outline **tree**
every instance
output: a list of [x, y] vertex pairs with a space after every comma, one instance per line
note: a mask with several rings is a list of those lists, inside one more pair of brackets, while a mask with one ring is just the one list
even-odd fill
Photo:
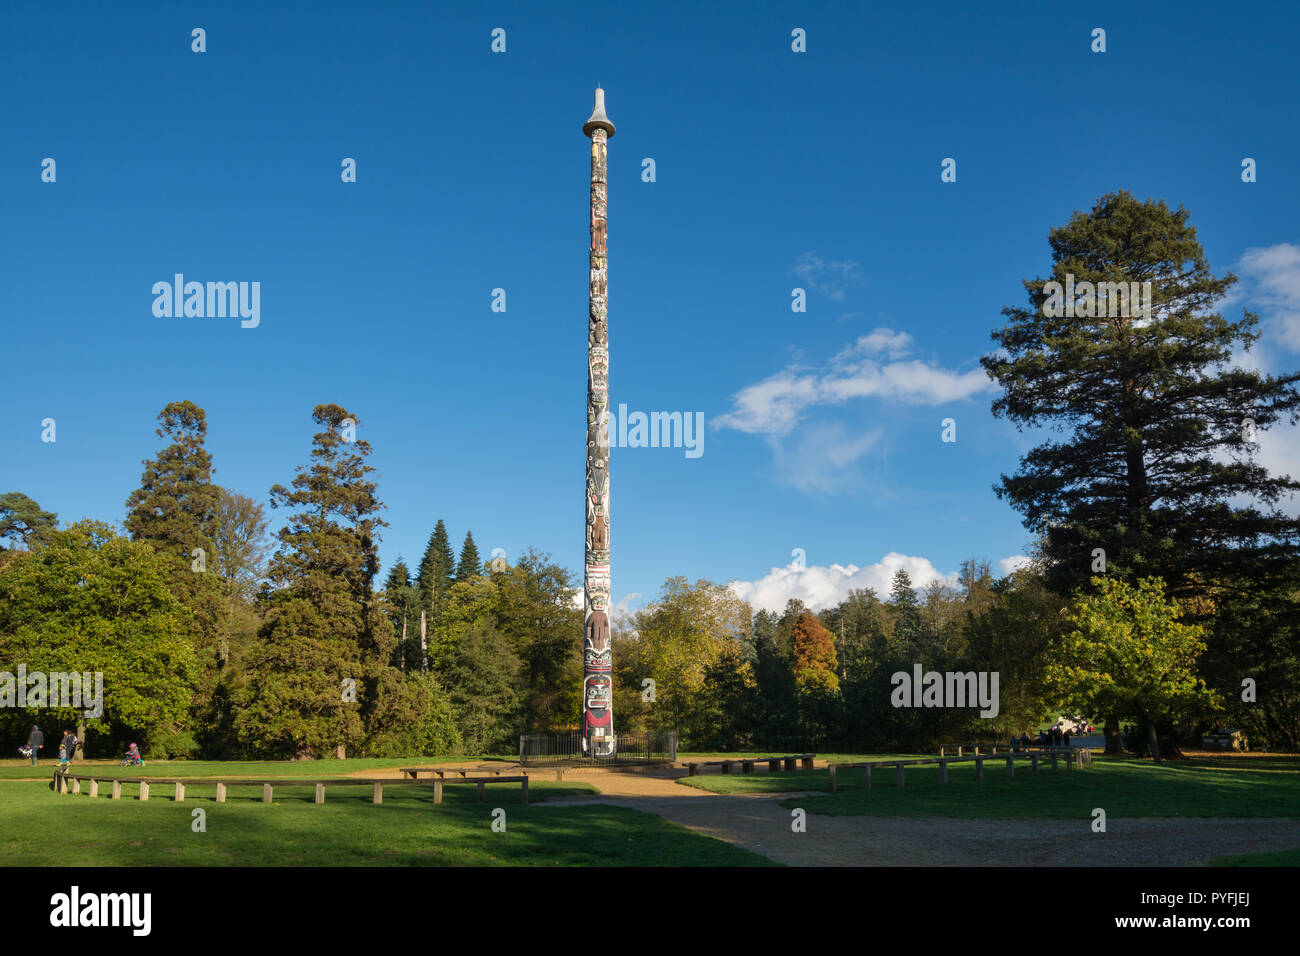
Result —
[[1069, 628], [1059, 641], [1047, 670], [1048, 678], [1060, 689], [1063, 699], [1080, 713], [1113, 713], [1137, 717], [1144, 723], [1155, 762], [1161, 760], [1155, 724], [1203, 708], [1218, 706], [1214, 695], [1196, 673], [1197, 658], [1206, 650], [1201, 627], [1179, 623], [1182, 610], [1177, 601], [1166, 598], [1164, 582], [1146, 577], [1133, 586], [1115, 578], [1092, 578], [1093, 594], [1082, 590], [1076, 596], [1066, 621]]
[[[1289, 476], [1273, 476], [1249, 458], [1256, 431], [1300, 416], [1299, 373], [1275, 378], [1230, 364], [1235, 347], [1248, 348], [1258, 337], [1258, 317], [1248, 312], [1234, 323], [1209, 310], [1236, 281], [1235, 275], [1213, 276], [1185, 209], [1170, 210], [1163, 201], [1139, 202], [1126, 191], [1104, 195], [1088, 214], [1076, 212], [1067, 225], [1051, 230], [1052, 278], [1025, 280], [1031, 308], [1004, 308], [1010, 323], [992, 335], [1003, 351], [982, 358], [984, 369], [1004, 388], [992, 411], [1023, 426], [1047, 426], [1070, 435], [1063, 441], [1040, 444], [1023, 457], [1018, 474], [1003, 477], [995, 491], [1025, 516], [1026, 527], [1045, 536], [1052, 585], [1063, 594], [1100, 570], [1132, 580], [1149, 574], [1163, 578], [1174, 594], [1182, 594], [1194, 577], [1244, 588], [1293, 571], [1300, 523], [1270, 506], [1300, 486]], [[1131, 283], [1150, 283], [1149, 314], [1135, 307]]]
[[838, 664], [832, 636], [812, 612], [804, 612], [795, 623], [793, 630], [793, 672], [801, 730], [807, 747], [822, 746], [836, 727], [840, 701], [840, 687], [837, 671]]
[[396, 655], [400, 669], [413, 671], [422, 669], [424, 663], [419, 632], [420, 592], [412, 583], [408, 567], [400, 557], [386, 576], [384, 591], [394, 632], [399, 639]]
[[416, 584], [420, 591], [423, 608], [436, 618], [440, 613], [450, 587], [455, 581], [455, 558], [444, 523], [439, 519], [431, 535], [417, 572]]
[[212, 457], [204, 446], [207, 427], [205, 410], [188, 400], [168, 403], [159, 414], [156, 437], [170, 441], [153, 460], [146, 459], [140, 485], [126, 501], [128, 513], [124, 523], [133, 540], [149, 544], [170, 562], [172, 592], [192, 610], [191, 636], [199, 669], [191, 707], [191, 722], [200, 723], [215, 718], [225, 664], [229, 656], [228, 609], [221, 580], [210, 566], [215, 557], [214, 534], [223, 489], [213, 483]]
[[1013, 732], [1033, 728], [1062, 704], [1059, 689], [1048, 681], [1047, 670], [1065, 627], [1066, 601], [1049, 590], [1043, 575], [1034, 566], [1026, 566], [993, 584], [983, 612], [969, 616], [965, 629], [967, 652], [974, 669], [1000, 673], [999, 712]]
[[471, 533], [467, 532], [456, 569], [455, 582], [462, 582], [471, 578], [481, 575], [483, 571], [478, 552]]
[[683, 740], [695, 741], [712, 737], [717, 731], [717, 701], [711, 700], [705, 683], [711, 666], [723, 658], [731, 646], [742, 642], [748, 631], [751, 610], [726, 588], [701, 579], [692, 585], [683, 577], [672, 577], [664, 583], [659, 599], [635, 614], [636, 643], [634, 655], [623, 655], [621, 668], [637, 688], [646, 677], [654, 680], [655, 700], [646, 717], [653, 730], [675, 730]]
[[249, 602], [254, 598], [270, 545], [267, 535], [268, 523], [263, 506], [257, 500], [224, 488], [219, 488], [211, 526], [212, 543], [211, 568], [222, 583], [227, 596]]
[[57, 527], [57, 514], [42, 509], [34, 500], [19, 492], [10, 492], [0, 496], [0, 540], [7, 538], [14, 539], [13, 549], [20, 543], [24, 549], [42, 540]]
[[914, 653], [919, 646], [923, 637], [924, 629], [919, 602], [911, 580], [906, 570], [901, 568], [896, 571], [892, 581], [890, 604], [894, 617], [893, 643], [901, 653]]
[[762, 610], [753, 616], [752, 641], [754, 649], [754, 669], [757, 686], [758, 707], [762, 720], [757, 729], [761, 738], [773, 747], [796, 747], [800, 740], [797, 692], [794, 677], [794, 657], [793, 634], [795, 624], [807, 610], [799, 599], [789, 599], [781, 616]]
[[280, 545], [269, 564], [268, 614], [260, 633], [261, 647], [250, 664], [251, 677], [236, 724], [241, 739], [251, 748], [301, 757], [316, 756], [331, 750], [339, 754], [375, 731], [374, 719], [379, 712], [379, 696], [395, 642], [391, 623], [372, 587], [379, 565], [377, 549], [382, 505], [367, 475], [375, 470], [364, 462], [371, 450], [368, 443], [351, 437], [360, 422], [344, 408], [333, 404], [315, 406], [312, 419], [325, 430], [314, 435], [311, 466], [300, 467], [290, 489], [278, 484], [271, 489], [271, 506], [298, 508], [278, 534]]
[[186, 635], [192, 612], [171, 593], [171, 563], [145, 544], [119, 537], [107, 524], [83, 520], [61, 531], [50, 531], [43, 547], [17, 555], [0, 567], [0, 660], [25, 662], [28, 672], [102, 674], [102, 715], [86, 717], [85, 711], [93, 706], [54, 709], [50, 715], [62, 723], [78, 723], [78, 737], [85, 742], [87, 728], [101, 733], [118, 732], [150, 743], [184, 720], [195, 677], [194, 652]]
[[483, 754], [510, 752], [518, 731], [519, 684], [520, 664], [503, 636], [487, 621], [457, 623], [453, 648], [443, 672], [443, 677], [464, 745], [471, 753]]
[[575, 592], [568, 570], [552, 561], [549, 556], [529, 549], [516, 564], [486, 576], [495, 585], [494, 626], [505, 637], [513, 653], [520, 659], [523, 725], [527, 732], [554, 732], [574, 727], [581, 709], [583, 609], [574, 603]]
[[133, 540], [146, 541], [189, 569], [196, 548], [212, 553], [211, 535], [221, 489], [212, 483], [212, 458], [204, 447], [207, 425], [205, 411], [191, 401], [171, 402], [158, 414], [158, 438], [170, 438], [172, 443], [160, 451], [157, 459], [144, 461], [145, 468], [140, 487], [131, 494], [126, 503], [129, 513], [124, 523]]
[[797, 688], [801, 691], [812, 688], [828, 691], [838, 691], [837, 660], [834, 643], [830, 634], [811, 612], [805, 612], [794, 625], [793, 638], [794, 662], [793, 671]]

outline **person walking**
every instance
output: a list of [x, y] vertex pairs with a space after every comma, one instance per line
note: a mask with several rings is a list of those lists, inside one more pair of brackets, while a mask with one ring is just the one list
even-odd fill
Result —
[[60, 767], [65, 769], [74, 758], [78, 740], [74, 733], [70, 730], [65, 729], [63, 738], [60, 745]]
[[42, 733], [37, 725], [33, 725], [27, 741], [27, 745], [31, 752], [30, 761], [33, 766], [37, 765], [39, 751], [43, 746], [44, 738]]

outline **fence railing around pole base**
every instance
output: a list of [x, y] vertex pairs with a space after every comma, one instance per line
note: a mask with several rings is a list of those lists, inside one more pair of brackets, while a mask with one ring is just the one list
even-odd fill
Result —
[[622, 733], [614, 735], [612, 753], [604, 754], [590, 753], [583, 745], [583, 737], [581, 733], [520, 735], [519, 763], [526, 767], [651, 765], [675, 762], [677, 755], [677, 736], [675, 732]]
[[862, 769], [864, 773], [864, 789], [872, 790], [872, 767], [894, 767], [896, 771], [896, 787], [905, 787], [905, 766], [938, 764], [940, 784], [949, 783], [948, 765], [974, 762], [977, 782], [984, 780], [984, 765], [987, 760], [1004, 762], [1007, 779], [1014, 779], [1014, 761], [1027, 760], [1032, 773], [1038, 774], [1040, 758], [1045, 755], [1050, 757], [1052, 771], [1057, 770], [1058, 757], [1064, 758], [1065, 769], [1085, 769], [1091, 765], [1092, 751], [1087, 748], [1048, 748], [1036, 751], [1018, 750], [1012, 751], [1005, 748], [1002, 754], [994, 755], [924, 758], [828, 764], [828, 792], [837, 793], [838, 769]]

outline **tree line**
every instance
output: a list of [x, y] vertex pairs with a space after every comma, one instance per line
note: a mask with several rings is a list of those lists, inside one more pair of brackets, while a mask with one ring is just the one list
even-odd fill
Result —
[[400, 558], [377, 588], [382, 503], [370, 475], [368, 442], [356, 438], [357, 417], [339, 405], [317, 405], [310, 463], [299, 467], [290, 484], [270, 488], [269, 505], [288, 514], [272, 541], [263, 504], [215, 482], [212, 455], [205, 449], [206, 412], [191, 401], [169, 403], [157, 418], [162, 446], [126, 502], [125, 535], [103, 521], [81, 521], [60, 530], [56, 516], [19, 492], [0, 496], [0, 535], [12, 544], [0, 552], [0, 659], [34, 672], [102, 672], [106, 686], [104, 714], [92, 718], [72, 707], [0, 711], [0, 726], [9, 737], [39, 718], [52, 725], [76, 725], [89, 753], [110, 753], [134, 739], [156, 756], [230, 758], [511, 752], [520, 729], [543, 731], [570, 724], [579, 698], [581, 612], [574, 606], [568, 571], [534, 551], [484, 567], [470, 532], [455, 559], [444, 522], [438, 520], [414, 577]]
[[[983, 367], [1002, 390], [991, 410], [1017, 425], [1057, 434], [1032, 448], [992, 491], [1021, 513], [1034, 542], [1029, 565], [998, 579], [982, 558], [964, 560], [954, 586], [935, 581], [920, 590], [899, 570], [887, 595], [857, 589], [833, 607], [754, 612], [725, 585], [670, 576], [656, 601], [615, 625], [614, 714], [618, 731], [675, 730], [684, 749], [918, 750], [971, 739], [1003, 740], [1062, 713], [1102, 721], [1110, 752], [1126, 747], [1161, 758], [1217, 726], [1241, 727], [1256, 746], [1300, 749], [1300, 520], [1284, 511], [1300, 481], [1268, 472], [1257, 460], [1259, 432], [1300, 418], [1300, 372], [1272, 377], [1234, 361], [1259, 338], [1259, 317], [1245, 310], [1235, 321], [1213, 311], [1237, 277], [1213, 275], [1186, 210], [1117, 191], [1050, 232], [1051, 274], [1024, 280], [1029, 307], [1008, 307]], [[0, 498], [0, 635], [0, 660], [43, 670], [103, 671], [112, 706], [88, 724], [69, 709], [51, 714], [114, 746], [131, 737], [168, 756], [302, 756], [512, 752], [517, 733], [576, 729], [580, 718], [581, 618], [570, 573], [536, 552], [484, 565], [468, 532], [457, 557], [441, 520], [414, 571], [399, 559], [378, 584], [382, 508], [355, 415], [337, 405], [317, 405], [310, 462], [270, 492], [269, 505], [289, 515], [272, 542], [261, 503], [214, 483], [203, 409], [184, 400], [162, 409], [157, 435], [166, 442], [127, 501], [124, 536], [94, 520], [57, 528], [57, 517], [17, 491]], [[982, 717], [977, 706], [900, 706], [896, 676], [919, 672], [999, 674], [998, 715]], [[1150, 282], [1150, 306], [1136, 315], [1102, 291]], [[0, 725], [11, 737], [31, 714], [0, 708]], [[1081, 301], [1049, 309], [1064, 288]]]
[[[1008, 307], [983, 367], [1002, 390], [991, 410], [1018, 425], [1064, 435], [1035, 445], [993, 490], [1021, 514], [1035, 542], [1032, 565], [997, 581], [977, 559], [963, 562], [957, 589], [933, 584], [920, 596], [900, 571], [886, 600], [866, 589], [816, 614], [792, 601], [781, 615], [762, 612], [747, 620], [717, 585], [673, 579], [655, 604], [638, 615], [621, 656], [622, 710], [651, 726], [678, 729], [692, 747], [828, 747], [852, 750], [920, 749], [964, 739], [1006, 739], [1059, 714], [1102, 720], [1110, 753], [1126, 746], [1159, 759], [1219, 725], [1244, 729], [1256, 747], [1300, 748], [1300, 521], [1282, 507], [1300, 488], [1294, 476], [1272, 474], [1256, 460], [1260, 432], [1300, 418], [1300, 372], [1271, 376], [1235, 361], [1259, 339], [1259, 316], [1246, 310], [1234, 321], [1212, 310], [1238, 279], [1213, 275], [1186, 210], [1119, 191], [1049, 232], [1051, 273], [1023, 281], [1029, 307]], [[967, 708], [894, 707], [890, 681], [920, 665], [923, 672], [999, 672], [1002, 701], [996, 719]], [[1139, 311], [1110, 291], [1149, 283], [1151, 301]], [[656, 680], [654, 704], [634, 693], [646, 677]], [[1063, 288], [1078, 298], [1058, 307]]]

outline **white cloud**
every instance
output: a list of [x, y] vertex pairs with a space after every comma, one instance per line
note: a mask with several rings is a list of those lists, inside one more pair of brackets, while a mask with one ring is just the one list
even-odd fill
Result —
[[[1270, 476], [1277, 477], [1285, 475], [1300, 481], [1300, 426], [1294, 426], [1287, 423], [1280, 423], [1265, 431], [1258, 432], [1255, 439], [1260, 448], [1253, 460], [1268, 470]], [[1271, 506], [1291, 517], [1300, 517], [1300, 496], [1292, 495], [1283, 498]]]
[[772, 451], [776, 473], [781, 480], [803, 492], [834, 492], [857, 484], [863, 477], [858, 462], [883, 437], [883, 430], [878, 428], [857, 435], [840, 424], [829, 423], [805, 427], [787, 442], [774, 437], [766, 439]]
[[[1230, 364], [1264, 374], [1294, 372], [1294, 360], [1287, 358], [1285, 351], [1300, 352], [1300, 246], [1282, 243], [1274, 246], [1247, 249], [1236, 268], [1246, 280], [1230, 292], [1229, 303], [1250, 306], [1261, 314], [1262, 336], [1249, 352], [1236, 348]], [[1273, 476], [1287, 475], [1300, 481], [1300, 428], [1284, 420], [1257, 434], [1258, 451], [1251, 457]], [[1236, 496], [1229, 502], [1235, 506], [1256, 505], [1268, 510], [1273, 507], [1293, 517], [1300, 516], [1300, 496], [1293, 495], [1272, 505], [1260, 503], [1247, 496]], [[1228, 462], [1232, 457], [1221, 450], [1214, 458]]]
[[997, 389], [981, 367], [962, 373], [941, 368], [917, 359], [903, 359], [911, 351], [913, 340], [907, 334], [880, 327], [834, 356], [828, 370], [807, 371], [791, 366], [755, 384], [744, 387], [732, 397], [732, 410], [712, 420], [714, 428], [730, 428], [747, 433], [781, 437], [790, 434], [807, 410], [817, 406], [836, 406], [857, 398], [880, 398], [914, 405], [933, 406], [967, 398]]
[[1250, 282], [1250, 287], [1242, 293], [1233, 296], [1233, 301], [1243, 297], [1252, 304], [1258, 306], [1275, 330], [1278, 338], [1291, 351], [1300, 352], [1300, 247], [1286, 242], [1269, 247], [1247, 249], [1237, 268]]
[[727, 587], [741, 599], [749, 602], [754, 611], [763, 610], [781, 612], [790, 598], [797, 598], [814, 611], [835, 605], [846, 598], [852, 589], [873, 588], [882, 600], [887, 600], [891, 589], [893, 576], [900, 568], [907, 571], [917, 592], [934, 580], [956, 587], [957, 573], [941, 574], [928, 559], [890, 552], [878, 562], [864, 567], [852, 565], [809, 566], [801, 569], [795, 564], [782, 568], [774, 568], [761, 578], [751, 582], [732, 580]]
[[861, 280], [861, 264], [854, 261], [826, 261], [814, 253], [806, 252], [799, 257], [793, 270], [809, 288], [836, 301], [843, 301], [846, 286], [859, 284]]
[[1013, 573], [1017, 570], [1031, 563], [1031, 559], [1024, 555], [1015, 555], [999, 560], [997, 564], [999, 576], [1004, 577]]
[[631, 592], [623, 597], [614, 607], [615, 614], [630, 614], [632, 610], [629, 603], [644, 596], [641, 592]]

